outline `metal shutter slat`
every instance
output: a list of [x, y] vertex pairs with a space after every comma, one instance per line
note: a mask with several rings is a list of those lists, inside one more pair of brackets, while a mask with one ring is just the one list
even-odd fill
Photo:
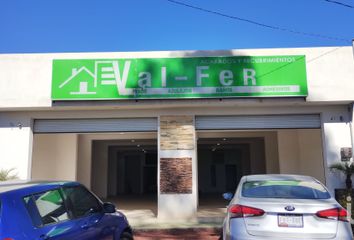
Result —
[[34, 133], [81, 133], [104, 132], [136, 132], [153, 131], [157, 131], [157, 118], [127, 118], [125, 119], [38, 119], [34, 121]]
[[304, 115], [261, 115], [239, 116], [196, 116], [196, 129], [201, 130], [216, 130], [239, 129], [287, 129], [310, 128], [321, 128], [320, 114], [306, 114]]

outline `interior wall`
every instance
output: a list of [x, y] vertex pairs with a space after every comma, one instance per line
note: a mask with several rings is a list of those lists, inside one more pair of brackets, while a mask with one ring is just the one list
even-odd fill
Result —
[[[199, 177], [198, 185], [198, 189], [199, 193], [219, 193], [226, 192], [226, 177], [225, 168], [227, 164], [236, 165], [237, 171], [234, 175], [240, 175], [236, 177], [241, 177], [243, 173], [249, 171], [250, 158], [244, 154], [245, 149], [241, 149], [248, 146], [243, 146], [239, 145], [232, 149], [227, 149], [221, 150], [224, 156], [224, 160], [219, 163], [215, 163], [213, 157], [213, 152], [208, 149], [203, 149], [198, 151], [198, 179]], [[213, 187], [211, 168], [213, 165], [215, 168], [215, 184]], [[216, 160], [220, 162], [220, 159]]]
[[[278, 146], [277, 131], [233, 131], [217, 131], [213, 132], [209, 131], [202, 132], [202, 131], [198, 133], [198, 137], [201, 138], [257, 138], [264, 139], [264, 143], [255, 141], [251, 143], [251, 148], [257, 149], [256, 151], [252, 150], [250, 151], [251, 161], [251, 166], [254, 170], [253, 174], [254, 173], [260, 173], [264, 172], [265, 167], [265, 172], [271, 174], [271, 173], [275, 174], [279, 173], [279, 163]], [[265, 161], [259, 165], [258, 159], [261, 153], [265, 155]]]
[[105, 198], [107, 197], [108, 173], [108, 145], [104, 142], [96, 141], [92, 143], [92, 159], [91, 188], [94, 193], [100, 197]]
[[299, 130], [278, 130], [278, 144], [280, 173], [289, 174], [297, 174], [313, 176], [322, 182], [325, 183], [324, 163], [322, 151], [321, 129], [301, 129]]
[[[243, 175], [254, 174], [262, 174], [266, 173], [266, 166], [264, 142], [262, 138], [248, 139], [245, 138], [244, 140], [240, 139], [240, 144], [233, 144], [219, 151], [223, 153], [224, 160], [218, 163], [214, 163], [213, 154], [211, 150], [199, 145], [198, 156], [198, 187], [199, 193], [217, 193], [226, 192], [226, 177], [225, 168], [227, 164], [236, 165], [237, 171], [235, 174], [238, 181]], [[211, 169], [214, 164], [215, 168], [215, 182], [213, 183]]]
[[120, 194], [124, 193], [124, 187], [125, 171], [122, 170], [125, 168], [124, 154], [120, 154], [116, 157], [118, 158], [116, 162], [118, 169], [118, 173], [116, 170], [115, 173], [117, 176], [116, 180], [117, 178], [116, 185], [117, 185], [115, 191], [116, 189], [116, 194]]
[[[123, 151], [119, 151], [119, 147], [110, 146], [109, 150], [108, 169], [108, 196], [115, 196], [118, 194], [143, 194], [143, 169], [145, 157], [144, 153], [136, 151], [132, 151], [121, 149]], [[135, 167], [127, 162], [131, 160], [135, 161]]]
[[263, 174], [267, 172], [266, 165], [265, 144], [264, 139], [254, 139], [250, 144], [250, 174]]
[[77, 180], [76, 173], [77, 164], [78, 146], [78, 139], [77, 134], [35, 134], [34, 137], [33, 151], [32, 168], [32, 180], [70, 180], [74, 181]]
[[92, 190], [91, 185], [91, 173], [92, 165], [91, 167], [92, 155], [92, 140], [91, 135], [85, 134], [80, 134], [78, 137], [78, 149], [77, 178], [79, 182], [83, 184], [88, 188]]
[[[232, 138], [230, 137], [240, 138], [259, 137], [264, 139], [264, 144], [253, 142], [251, 145], [252, 150], [250, 152], [252, 174], [258, 173], [262, 173], [262, 167], [257, 159], [260, 158], [260, 152], [264, 151], [266, 161], [265, 162], [266, 173], [271, 174], [271, 173], [300, 174], [313, 176], [322, 182], [325, 183], [324, 163], [322, 149], [322, 144], [321, 129], [295, 129], [291, 130], [285, 129], [284, 130], [268, 131], [233, 132], [199, 132], [197, 137], [204, 138], [214, 138], [223, 137]], [[264, 145], [264, 149], [260, 148]], [[200, 156], [198, 161], [201, 161]]]
[[264, 141], [266, 160], [266, 172], [269, 174], [276, 174], [280, 172], [279, 160], [278, 151], [279, 146], [278, 145], [278, 137], [277, 132], [267, 132], [264, 136]]
[[92, 166], [92, 157], [93, 159], [92, 152], [93, 154], [92, 145], [93, 140], [110, 140], [115, 141], [113, 140], [140, 139], [156, 139], [158, 134], [151, 132], [146, 133], [113, 133], [91, 134], [80, 134], [79, 137], [78, 160], [77, 177], [78, 181], [82, 183], [87, 187], [92, 190], [94, 190], [92, 184], [92, 173], [94, 169]]
[[[113, 152], [111, 148], [109, 148], [108, 167], [108, 196], [115, 196], [117, 195], [118, 185], [122, 185], [121, 184], [124, 180], [124, 173], [118, 172], [121, 167], [120, 165], [118, 168], [118, 164], [122, 161], [120, 161], [120, 156], [114, 150]], [[117, 178], [120, 177], [120, 179]], [[121, 186], [118, 187], [121, 188]]]
[[297, 130], [279, 130], [278, 133], [278, 147], [279, 161], [280, 173], [285, 174], [295, 174], [299, 173], [299, 147], [298, 134]]
[[299, 144], [300, 151], [299, 152], [300, 161], [299, 164], [300, 173], [306, 175], [310, 175], [321, 181], [323, 183], [325, 183], [325, 177], [324, 164], [322, 148], [321, 131], [318, 129], [310, 129], [306, 130], [298, 130]]

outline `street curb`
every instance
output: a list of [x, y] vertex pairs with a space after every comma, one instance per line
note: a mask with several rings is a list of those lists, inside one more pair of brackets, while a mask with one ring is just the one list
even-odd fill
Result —
[[191, 227], [193, 228], [183, 227], [179, 228], [173, 227], [175, 228], [160, 228], [142, 229], [133, 229], [133, 233], [142, 232], [148, 232], [159, 231], [163, 231], [169, 233], [177, 232], [182, 231], [192, 231], [190, 232], [204, 230], [209, 230], [217, 232], [221, 232], [222, 230], [222, 228], [220, 227]]

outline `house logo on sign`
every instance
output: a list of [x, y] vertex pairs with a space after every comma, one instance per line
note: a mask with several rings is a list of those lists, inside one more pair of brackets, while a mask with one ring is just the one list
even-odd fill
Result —
[[[131, 61], [125, 61], [122, 76], [119, 69], [119, 63], [116, 59], [115, 61], [95, 61], [93, 70], [91, 70], [87, 67], [84, 66], [80, 68], [72, 68], [70, 77], [65, 80], [64, 82], [59, 85], [59, 89], [63, 89], [67, 85], [75, 84], [75, 91], [70, 91], [70, 95], [92, 95], [96, 94], [97, 87], [100, 85], [117, 85], [119, 95], [128, 95], [131, 93], [126, 88], [126, 83], [127, 81], [131, 63]], [[77, 83], [79, 83], [77, 88]]]

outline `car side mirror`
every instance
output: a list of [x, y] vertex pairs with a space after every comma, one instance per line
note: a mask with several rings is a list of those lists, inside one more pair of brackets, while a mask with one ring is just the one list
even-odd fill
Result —
[[116, 211], [116, 207], [113, 203], [107, 202], [106, 201], [103, 205], [104, 212], [107, 213], [115, 213]]
[[222, 195], [224, 199], [229, 201], [232, 200], [233, 196], [233, 193], [229, 192], [228, 192], [226, 193], [225, 193]]

